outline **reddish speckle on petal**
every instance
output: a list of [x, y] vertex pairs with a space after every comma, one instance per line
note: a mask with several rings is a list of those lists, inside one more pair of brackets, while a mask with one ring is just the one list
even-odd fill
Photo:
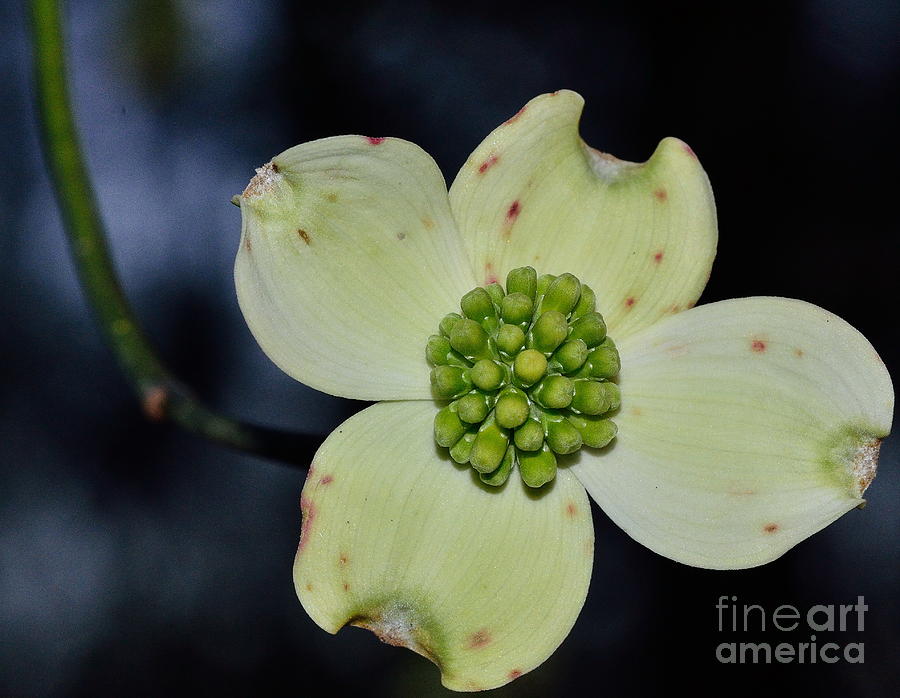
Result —
[[668, 195], [666, 189], [662, 188], [654, 190], [654, 196], [658, 202], [663, 202], [667, 201]]
[[334, 479], [332, 475], [326, 475], [319, 479], [319, 484], [324, 486], [329, 484], [334, 481], [332, 480]]
[[776, 523], [770, 523], [763, 526], [763, 531], [768, 534], [776, 533], [779, 529], [779, 525]]
[[518, 669], [514, 669], [510, 671], [509, 670], [508, 676], [507, 674], [509, 680], [514, 680], [520, 677], [524, 673], [520, 670]]
[[298, 552], [303, 550], [308, 541], [309, 533], [315, 519], [317, 512], [315, 505], [305, 497], [301, 496], [300, 503], [302, 521], [300, 539], [298, 548]]
[[571, 518], [576, 516], [577, 512], [577, 507], [575, 503], [570, 501], [566, 506], [566, 515]]
[[664, 255], [664, 251], [658, 251], [653, 255], [653, 259], [655, 263], [660, 264], [663, 259]]
[[511, 222], [516, 220], [521, 210], [521, 206], [519, 201], [515, 200], [509, 207], [506, 215], [507, 221]]
[[637, 300], [633, 297], [627, 297], [624, 302], [625, 308], [629, 308], [633, 307], [636, 301]]
[[767, 348], [767, 343], [760, 339], [754, 339], [751, 343], [751, 349], [753, 352], [760, 353], [765, 352]]
[[499, 160], [499, 156], [495, 154], [491, 154], [484, 162], [482, 162], [478, 169], [478, 174], [483, 174], [492, 166]]
[[493, 265], [490, 261], [485, 264], [485, 285], [489, 285], [498, 282], [497, 276], [494, 272]]
[[683, 150], [690, 156], [696, 159], [696, 155], [695, 153], [689, 145], [683, 142], [682, 146]]
[[369, 144], [374, 145], [380, 145], [387, 139], [384, 137], [365, 137]]
[[526, 110], [527, 109], [527, 105], [522, 107], [519, 111], [504, 123], [505, 126], [512, 123], [519, 119]]
[[469, 636], [467, 644], [470, 649], [476, 649], [481, 648], [489, 644], [492, 640], [490, 632], [486, 629], [481, 629]]

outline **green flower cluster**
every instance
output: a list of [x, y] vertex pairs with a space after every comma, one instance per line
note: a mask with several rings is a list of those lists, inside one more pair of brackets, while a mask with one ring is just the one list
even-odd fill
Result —
[[605, 446], [615, 437], [617, 429], [609, 416], [620, 407], [620, 388], [610, 380], [618, 374], [621, 360], [600, 313], [595, 310], [595, 293], [571, 274], [538, 276], [532, 267], [523, 267], [509, 271], [505, 290], [498, 282], [471, 290], [460, 299], [462, 314], [450, 313], [440, 321], [440, 333], [429, 337], [425, 356], [432, 365], [431, 384], [435, 398], [452, 401], [437, 413], [434, 422], [435, 441], [458, 463], [470, 463], [485, 484], [502, 486], [516, 464], [526, 485], [538, 488], [556, 477], [557, 455], [574, 453], [584, 445], [597, 448]]

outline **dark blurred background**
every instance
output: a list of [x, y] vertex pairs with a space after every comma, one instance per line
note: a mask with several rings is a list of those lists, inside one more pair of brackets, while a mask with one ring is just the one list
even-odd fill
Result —
[[[362, 405], [314, 393], [278, 372], [258, 350], [237, 309], [231, 275], [241, 216], [229, 202], [263, 161], [298, 142], [347, 132], [404, 137], [433, 154], [449, 181], [481, 138], [535, 94], [566, 87], [582, 92], [588, 104], [581, 131], [590, 144], [630, 160], [644, 160], [663, 135], [681, 136], [696, 150], [714, 183], [720, 222], [719, 256], [704, 301], [762, 293], [803, 298], [840, 314], [868, 336], [897, 377], [899, 365], [896, 308], [898, 241], [897, 148], [900, 6], [895, 0], [817, 0], [769, 3], [592, 3], [590, 13], [558, 3], [493, 5], [487, 2], [271, 2], [138, 0], [67, 3], [72, 89], [81, 132], [120, 274], [147, 330], [178, 374], [221, 410], [268, 424], [325, 434]], [[26, 18], [18, 2], [0, 4], [0, 146], [5, 173], [0, 184], [0, 309], [3, 321], [0, 359], [0, 694], [14, 696], [181, 695], [445, 695], [429, 662], [353, 628], [333, 637], [313, 626], [294, 597], [290, 570], [299, 530], [298, 496], [304, 472], [221, 449], [165, 426], [146, 422], [96, 329], [75, 278], [37, 140]], [[896, 696], [900, 685], [900, 449], [896, 438], [885, 442], [880, 471], [864, 511], [854, 511], [767, 567], [733, 574], [693, 569], [663, 559], [632, 541], [595, 508], [597, 559], [588, 602], [570, 637], [544, 667], [496, 693], [503, 696], [654, 695], [677, 688], [693, 695]], [[861, 594], [869, 605], [864, 632], [820, 633], [817, 641], [865, 642], [865, 663], [724, 666], [714, 652], [722, 640], [808, 642], [808, 632], [728, 636], [718, 632], [715, 604], [722, 594], [765, 606], [854, 603]]]

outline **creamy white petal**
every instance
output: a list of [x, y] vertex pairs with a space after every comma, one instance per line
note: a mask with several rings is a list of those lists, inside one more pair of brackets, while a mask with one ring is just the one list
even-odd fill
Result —
[[481, 485], [471, 468], [458, 466], [434, 445], [432, 433], [433, 408], [422, 401], [377, 404], [351, 418], [330, 435], [316, 455], [302, 495], [303, 529], [294, 569], [295, 584], [303, 606], [318, 625], [333, 634], [349, 623], [371, 629], [385, 642], [405, 646], [431, 659], [440, 669], [444, 685], [455, 690], [482, 690], [504, 684], [541, 664], [566, 637], [583, 605], [592, 569], [593, 532], [589, 502], [582, 486], [565, 470], [539, 495], [525, 486], [515, 474], [501, 489]]
[[692, 150], [676, 138], [665, 138], [645, 164], [626, 162], [588, 147], [579, 136], [578, 125], [584, 101], [574, 92], [562, 91], [533, 99], [517, 115], [491, 133], [475, 151], [457, 175], [450, 192], [451, 205], [474, 266], [474, 274], [482, 281], [504, 278], [509, 269], [530, 264], [542, 273], [572, 272], [596, 291], [598, 307], [616, 341], [666, 316], [694, 305], [708, 279], [717, 244], [715, 206], [708, 179]]
[[326, 393], [360, 399], [431, 399], [424, 345], [443, 315], [457, 308], [460, 296], [476, 284], [450, 212], [444, 180], [433, 160], [417, 146], [402, 140], [343, 136], [306, 143], [287, 150], [260, 169], [239, 200], [244, 226], [234, 269], [240, 305], [253, 334], [267, 355], [290, 376]]
[[622, 407], [615, 419], [620, 428], [615, 443], [601, 452], [585, 453], [572, 469], [598, 504], [629, 535], [660, 554], [691, 565], [713, 568], [742, 568], [766, 563], [862, 503], [862, 493], [874, 475], [880, 441], [890, 432], [894, 400], [890, 376], [869, 341], [842, 319], [809, 303], [781, 298], [748, 298], [708, 304], [674, 316], [620, 342]]

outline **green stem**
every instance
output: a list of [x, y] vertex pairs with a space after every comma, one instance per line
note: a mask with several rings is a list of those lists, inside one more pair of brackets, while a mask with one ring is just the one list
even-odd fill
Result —
[[106, 338], [139, 397], [146, 415], [155, 421], [167, 418], [189, 431], [216, 442], [262, 456], [304, 466], [311, 450], [318, 442], [317, 438], [242, 423], [217, 414], [200, 403], [166, 369], [141, 329], [125, 297], [110, 256], [106, 236], [89, 176], [82, 155], [68, 96], [62, 25], [58, 0], [31, 0], [31, 11], [35, 74], [45, 156], [82, 286]]

